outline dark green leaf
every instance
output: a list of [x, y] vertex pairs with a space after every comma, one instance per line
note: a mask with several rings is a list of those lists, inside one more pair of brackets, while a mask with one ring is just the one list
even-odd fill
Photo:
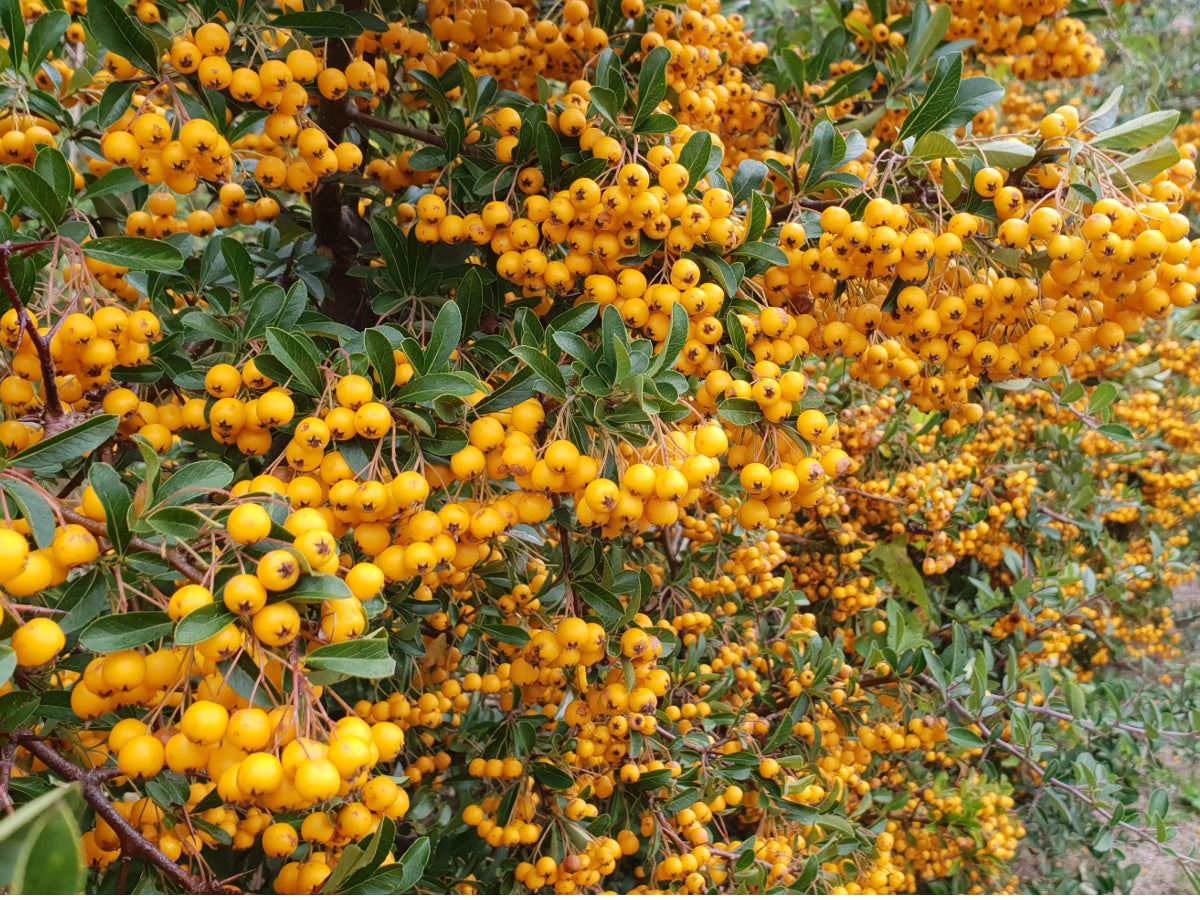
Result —
[[657, 108], [667, 96], [666, 68], [672, 57], [671, 51], [665, 47], [656, 47], [644, 58], [639, 76], [637, 105], [633, 119], [633, 131], [638, 134], [642, 125], [656, 112]]
[[97, 463], [89, 470], [89, 479], [104, 509], [109, 541], [118, 558], [123, 557], [129, 545], [130, 535], [129, 511], [132, 505], [132, 497], [114, 468], [106, 463]]
[[300, 12], [290, 13], [277, 17], [270, 23], [272, 27], [283, 28], [300, 32], [310, 37], [321, 38], [355, 38], [365, 31], [364, 25], [353, 16], [342, 11], [320, 11], [318, 12]]
[[223, 603], [210, 603], [192, 612], [179, 621], [174, 630], [174, 643], [179, 646], [190, 646], [205, 641], [221, 632], [225, 627], [235, 621], [237, 616], [226, 608]]
[[42, 14], [34, 24], [29, 34], [27, 51], [31, 70], [36, 71], [46, 60], [49, 53], [53, 50], [61, 47], [63, 36], [70, 23], [70, 16], [62, 10], [51, 10]]
[[159, 503], [176, 505], [186, 503], [207, 495], [213, 491], [226, 488], [233, 480], [235, 472], [226, 464], [218, 460], [202, 460], [184, 465], [162, 485], [160, 492], [162, 499]]
[[967, 125], [976, 115], [1002, 101], [1006, 91], [1000, 83], [991, 78], [980, 76], [965, 79], [960, 86], [954, 108], [948, 117], [938, 127], [943, 131]]
[[116, 0], [89, 0], [87, 7], [88, 29], [100, 46], [125, 58], [146, 72], [155, 74], [158, 70], [156, 47], [145, 26], [130, 17]]
[[8, 53], [14, 66], [19, 68], [23, 59], [25, 44], [26, 28], [24, 12], [20, 0], [0, 0], [0, 28], [9, 39]]
[[319, 397], [325, 387], [318, 368], [321, 363], [320, 352], [309, 336], [272, 327], [267, 329], [266, 336], [268, 346], [273, 357], [285, 366], [289, 372], [292, 381], [300, 387], [310, 396]]
[[67, 615], [58, 622], [63, 631], [69, 635], [85, 627], [98, 617], [102, 612], [111, 611], [109, 600], [109, 584], [105, 572], [98, 568], [94, 568], [85, 574], [67, 583], [57, 604], [57, 608], [68, 610]]
[[127, 166], [115, 168], [94, 181], [84, 189], [79, 196], [80, 201], [90, 200], [115, 194], [127, 195], [144, 185], [132, 168]]
[[[947, 4], [938, 4], [930, 16], [927, 4], [918, 4], [914, 9], [913, 24], [908, 41], [909, 53], [907, 65], [907, 75], [914, 75], [949, 31], [953, 17], [951, 7]], [[925, 13], [918, 24], [917, 11]]]
[[22, 166], [5, 166], [6, 173], [12, 181], [25, 205], [32, 209], [44, 225], [54, 229], [64, 214], [64, 199], [55, 195], [53, 186], [32, 169]]
[[119, 416], [105, 414], [95, 416], [78, 425], [47, 438], [22, 451], [9, 459], [9, 465], [31, 469], [37, 472], [49, 474], [59, 474], [67, 466], [78, 461], [108, 440], [116, 433]]
[[749, 198], [752, 191], [759, 190], [769, 171], [766, 165], [759, 160], [751, 159], [745, 159], [739, 165], [735, 173], [731, 189], [736, 203], [740, 204]]
[[390, 393], [395, 383], [396, 367], [393, 343], [386, 332], [379, 328], [372, 328], [364, 332], [364, 345], [368, 359], [376, 374], [380, 387], [380, 391], [385, 395]]
[[375, 679], [390, 677], [395, 672], [395, 661], [388, 655], [388, 641], [384, 638], [364, 638], [325, 646], [308, 653], [305, 659], [305, 664], [315, 669], [321, 669], [355, 677]]
[[700, 181], [719, 166], [722, 156], [721, 150], [714, 145], [711, 134], [706, 131], [698, 131], [691, 136], [680, 152], [678, 160], [689, 172], [689, 188], [694, 187]]
[[98, 619], [82, 631], [78, 640], [84, 647], [98, 653], [111, 653], [143, 646], [171, 633], [175, 624], [164, 611], [126, 613], [107, 616]]
[[161, 272], [174, 271], [182, 268], [184, 260], [182, 253], [173, 245], [163, 241], [147, 238], [123, 237], [101, 237], [85, 243], [82, 247], [84, 255], [99, 262], [135, 271]]
[[430, 840], [428, 836], [422, 836], [406, 850], [399, 863], [383, 867], [366, 879], [349, 885], [344, 889], [344, 893], [358, 895], [397, 895], [408, 894], [421, 878], [428, 864], [431, 852]]
[[539, 761], [530, 766], [529, 773], [532, 778], [540, 784], [552, 790], [561, 791], [569, 790], [575, 786], [575, 780], [567, 770], [548, 761]]
[[524, 345], [513, 347], [513, 355], [519, 359], [535, 371], [545, 384], [543, 388], [546, 393], [559, 399], [567, 399], [567, 387], [563, 376], [557, 365], [541, 349]]
[[448, 301], [439, 310], [425, 354], [424, 371], [428, 373], [440, 372], [446, 367], [453, 352], [457, 349], [462, 333], [463, 320], [459, 306], [453, 301]]
[[961, 85], [963, 61], [961, 52], [939, 60], [923, 100], [918, 107], [907, 115], [895, 143], [900, 144], [909, 137], [919, 138], [931, 131], [937, 130], [953, 112]]
[[689, 330], [689, 319], [686, 311], [680, 303], [675, 303], [671, 309], [671, 321], [667, 339], [661, 350], [656, 356], [653, 364], [650, 369], [649, 374], [654, 377], [667, 370], [673, 369], [679, 361], [679, 355], [686, 344]]
[[302, 575], [295, 586], [287, 592], [286, 599], [291, 603], [312, 602], [320, 602], [325, 600], [346, 599], [354, 597], [344, 580], [333, 575], [317, 573], [319, 574]]
[[1, 481], [6, 499], [13, 504], [30, 526], [37, 546], [44, 549], [49, 547], [54, 539], [57, 527], [57, 522], [54, 510], [44, 494], [25, 483], [5, 478]]
[[471, 376], [465, 374], [452, 372], [419, 376], [401, 388], [396, 397], [399, 402], [408, 403], [428, 403], [443, 397], [455, 397], [464, 398], [477, 390], [477, 384]]

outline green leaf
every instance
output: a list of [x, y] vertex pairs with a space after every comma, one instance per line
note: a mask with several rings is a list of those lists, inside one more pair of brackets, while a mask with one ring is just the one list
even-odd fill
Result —
[[894, 585], [903, 597], [923, 610], [928, 616], [931, 612], [930, 599], [924, 585], [924, 581], [908, 554], [906, 535], [898, 535], [888, 542], [878, 542], [871, 554], [880, 561], [880, 569]]
[[1034, 159], [1036, 154], [1034, 148], [1025, 142], [1014, 139], [1004, 139], [990, 142], [977, 147], [987, 165], [994, 166], [1008, 170], [1015, 169], [1027, 164]]
[[[952, 159], [961, 158], [964, 154], [955, 142], [939, 132], [930, 132], [916, 141], [911, 152], [912, 157], [925, 161], [939, 159]], [[938, 7], [944, 9], [949, 7]]]
[[118, 54], [148, 73], [158, 72], [157, 54], [155, 46], [145, 26], [130, 17], [116, 0], [89, 0], [87, 5], [88, 31], [93, 35], [100, 46], [107, 50]]
[[770, 212], [767, 202], [761, 192], [756, 191], [751, 194], [750, 203], [750, 214], [747, 226], [745, 241], [751, 243], [758, 241], [762, 236], [770, 222]]
[[219, 460], [201, 460], [183, 466], [163, 484], [159, 492], [161, 499], [158, 504], [181, 505], [207, 495], [213, 491], [227, 488], [234, 478], [234, 472], [228, 465]]
[[873, 66], [866, 66], [838, 77], [821, 98], [820, 103], [825, 106], [830, 106], [869, 90], [875, 82], [877, 71]]
[[931, 15], [923, 16], [919, 29], [915, 13], [920, 10], [928, 14], [928, 6], [921, 2], [914, 7], [913, 28], [908, 38], [909, 54], [906, 73], [911, 76], [917, 72], [949, 31], [953, 17], [949, 4], [939, 4]]
[[20, 68], [25, 48], [26, 27], [24, 13], [20, 0], [0, 0], [0, 28], [9, 39], [8, 53], [15, 68]]
[[[830, 122], [823, 120], [814, 128], [811, 139], [811, 148], [808, 152], [809, 167], [801, 187], [801, 192], [808, 192], [830, 168], [835, 160], [835, 142], [840, 137]], [[844, 138], [841, 142], [844, 148]], [[836, 156], [840, 157], [840, 152]]]
[[662, 348], [656, 356], [649, 372], [652, 377], [656, 377], [663, 372], [673, 368], [679, 361], [679, 355], [686, 344], [688, 336], [690, 322], [686, 311], [680, 303], [675, 303], [671, 308], [671, 323], [667, 338]]
[[751, 159], [745, 159], [739, 165], [734, 175], [731, 189], [736, 204], [749, 199], [751, 192], [761, 189], [764, 180], [768, 175], [769, 171], [766, 165], [759, 160]]
[[469, 267], [459, 283], [455, 296], [455, 300], [462, 314], [462, 328], [465, 335], [472, 334], [481, 320], [484, 308], [484, 286], [482, 274], [482, 267], [473, 265]]
[[164, 611], [124, 613], [102, 617], [85, 628], [80, 635], [79, 642], [88, 649], [100, 653], [111, 653], [143, 646], [171, 633], [175, 624]]
[[383, 861], [394, 848], [395, 842], [395, 822], [385, 817], [381, 823], [379, 828], [355, 844], [344, 849], [333, 874], [321, 888], [320, 894], [343, 894], [351, 885], [365, 880], [378, 871]]
[[103, 612], [111, 611], [109, 600], [109, 584], [104, 569], [93, 568], [82, 576], [71, 581], [66, 585], [56, 607], [68, 610], [67, 615], [58, 621], [65, 634], [70, 635], [88, 625]]
[[421, 836], [407, 849], [399, 862], [382, 868], [366, 879], [347, 886], [343, 892], [347, 894], [364, 895], [397, 895], [408, 894], [421, 878], [424, 873], [431, 855], [431, 844], [428, 836]]
[[672, 57], [671, 51], [665, 47], [656, 47], [644, 58], [639, 76], [637, 103], [633, 120], [633, 131], [638, 134], [641, 127], [656, 112], [657, 108], [667, 97], [666, 69]]
[[[623, 104], [617, 94], [611, 90], [599, 87], [593, 87], [589, 93], [590, 100], [589, 115], [593, 111], [615, 125], [617, 120], [620, 115]], [[569, 169], [565, 177], [569, 177], [573, 174]]]
[[53, 228], [59, 223], [65, 210], [64, 199], [57, 196], [52, 185], [32, 169], [23, 166], [11, 165], [4, 169], [16, 188], [24, 204], [31, 208], [44, 225]]
[[344, 580], [333, 575], [319, 573], [315, 574], [302, 575], [294, 586], [286, 593], [286, 599], [291, 603], [316, 602], [338, 599], [349, 599], [354, 596]]
[[944, 130], [965, 126], [978, 114], [1002, 101], [1005, 94], [1005, 88], [992, 78], [980, 76], [965, 79], [960, 86], [954, 108], [948, 117], [937, 127]]
[[190, 646], [212, 638], [237, 619], [236, 615], [227, 609], [223, 603], [210, 603], [188, 614], [176, 625], [173, 638], [176, 645], [183, 646]]
[[79, 196], [80, 202], [91, 200], [115, 194], [128, 194], [144, 185], [132, 168], [127, 166], [113, 169], [93, 182], [84, 189]]
[[26, 483], [4, 478], [2, 482], [4, 495], [9, 502], [13, 503], [17, 510], [30, 526], [37, 546], [44, 549], [50, 546], [55, 537], [57, 522], [54, 510], [44, 495]]
[[462, 335], [463, 318], [458, 305], [453, 301], [448, 301], [439, 310], [425, 354], [425, 373], [441, 372], [448, 365], [451, 356], [458, 346]]
[[667, 134], [678, 128], [678, 121], [671, 115], [660, 113], [652, 113], [639, 123], [635, 131], [639, 135], [652, 135]]
[[396, 368], [393, 343], [387, 332], [380, 328], [369, 328], [364, 333], [364, 346], [368, 359], [378, 378], [381, 393], [386, 395], [391, 392], [395, 384]]
[[575, 786], [575, 780], [567, 770], [550, 762], [543, 760], [532, 764], [529, 769], [529, 775], [540, 784], [552, 790], [559, 791], [569, 790]]
[[480, 416], [509, 409], [520, 403], [537, 395], [543, 383], [531, 367], [519, 370], [498, 388], [478, 403], [475, 407], [475, 412]]
[[1082, 383], [1077, 381], [1073, 381], [1064, 388], [1059, 398], [1059, 402], [1065, 405], [1069, 405], [1083, 398], [1085, 394], [1085, 389]]
[[735, 398], [722, 399], [718, 404], [718, 413], [720, 417], [735, 427], [744, 427], [760, 423], [763, 418], [762, 409], [753, 399]]
[[1104, 382], [1096, 386], [1089, 400], [1088, 409], [1090, 415], [1097, 416], [1108, 410], [1115, 400], [1118, 393], [1117, 387], [1110, 382]]
[[534, 136], [537, 155], [541, 169], [548, 178], [556, 178], [562, 167], [562, 146], [558, 135], [546, 121], [538, 121], [535, 126]]
[[119, 421], [119, 416], [105, 414], [95, 416], [78, 425], [45, 439], [22, 451], [8, 460], [8, 465], [26, 468], [45, 474], [60, 474], [65, 466], [78, 461], [111, 438], [116, 432]]
[[64, 155], [56, 147], [45, 145], [40, 147], [35, 162], [34, 171], [50, 185], [55, 194], [55, 201], [65, 210], [66, 199], [74, 194], [74, 177]]
[[9, 875], [2, 887], [14, 894], [53, 895], [77, 894], [83, 890], [87, 875], [79, 826], [71, 802], [79, 792], [79, 785], [71, 784], [52, 790], [11, 814], [4, 821], [5, 829], [0, 841], [0, 871]]
[[520, 647], [524, 646], [528, 642], [529, 635], [526, 630], [517, 626], [513, 626], [490, 624], [480, 624], [481, 630], [498, 641]]
[[117, 122], [131, 106], [133, 95], [139, 86], [139, 82], [113, 82], [106, 87], [99, 103], [97, 114], [99, 127], [107, 129]]
[[375, 638], [364, 638], [325, 646], [310, 652], [305, 658], [305, 664], [313, 668], [336, 672], [354, 677], [376, 679], [389, 677], [395, 672], [395, 661], [388, 655], [388, 643], [385, 637]]
[[566, 398], [568, 394], [566, 383], [561, 371], [555, 363], [541, 349], [525, 345], [521, 345], [513, 348], [513, 355], [530, 367], [545, 383], [542, 390], [549, 395], [561, 400]]
[[289, 371], [291, 380], [304, 390], [307, 395], [314, 397], [319, 396], [325, 388], [318, 369], [321, 363], [320, 354], [310, 337], [272, 327], [267, 329], [266, 336], [268, 347], [273, 357]]
[[461, 373], [440, 373], [418, 376], [401, 388], [396, 397], [397, 401], [405, 403], [428, 403], [444, 397], [467, 397], [479, 387], [472, 377]]
[[900, 130], [896, 143], [900, 144], [909, 137], [919, 138], [930, 132], [938, 129], [954, 110], [962, 80], [963, 57], [960, 52], [939, 60], [923, 100], [917, 108], [909, 113]]
[[146, 782], [145, 786], [147, 794], [161, 809], [166, 810], [177, 808], [181, 808], [187, 804], [190, 797], [189, 781], [183, 775], [167, 770]]
[[1180, 152], [1172, 138], [1168, 137], [1147, 148], [1126, 158], [1121, 166], [1126, 178], [1135, 183], [1147, 182], [1163, 171], [1179, 162], [1181, 158]]
[[1137, 150], [1153, 144], [1170, 135], [1175, 128], [1179, 118], [1179, 112], [1175, 110], [1160, 110], [1145, 114], [1100, 132], [1092, 137], [1090, 145], [1097, 147], [1124, 150]]
[[1128, 426], [1120, 424], [1108, 424], [1101, 426], [1097, 432], [1111, 440], [1123, 443], [1137, 443], [1138, 440]]
[[95, 463], [89, 471], [89, 480], [104, 509], [108, 538], [118, 558], [123, 557], [128, 547], [131, 535], [130, 531], [129, 512], [132, 506], [132, 496], [113, 467], [105, 463]]
[[698, 131], [691, 136], [680, 152], [678, 160], [689, 172], [689, 190], [719, 166], [723, 155], [720, 149], [714, 145], [711, 134], [706, 131]]
[[17, 659], [16, 652], [8, 644], [0, 644], [0, 684], [5, 684], [9, 682], [16, 670], [17, 664]]
[[135, 271], [162, 272], [176, 271], [182, 268], [184, 260], [182, 253], [174, 246], [164, 241], [138, 237], [101, 237], [81, 245], [84, 255], [99, 262]]
[[298, 31], [310, 37], [321, 38], [351, 38], [358, 37], [367, 29], [353, 16], [341, 11], [320, 11], [318, 12], [295, 12], [276, 17], [269, 24], [273, 27]]
[[35, 72], [46, 62], [48, 54], [57, 47], [61, 47], [62, 39], [70, 23], [70, 16], [62, 10], [52, 10], [42, 14], [34, 24], [29, 34], [27, 52], [31, 70]]
[[960, 727], [948, 728], [947, 735], [951, 742], [958, 746], [970, 749], [981, 749], [986, 746], [986, 742], [978, 735], [966, 728]]
[[734, 255], [747, 257], [766, 262], [774, 266], [785, 266], [789, 265], [786, 253], [775, 244], [759, 241], [747, 241], [735, 249]]

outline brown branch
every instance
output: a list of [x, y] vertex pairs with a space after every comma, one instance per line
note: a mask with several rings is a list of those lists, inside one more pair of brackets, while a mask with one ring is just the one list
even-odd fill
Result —
[[189, 873], [172, 860], [154, 843], [148, 840], [118, 812], [102, 787], [104, 783], [123, 776], [119, 768], [84, 769], [68, 760], [49, 746], [46, 739], [26, 731], [15, 735], [16, 741], [59, 777], [79, 784], [85, 800], [99, 818], [107, 822], [120, 839], [122, 856], [142, 859], [163, 872], [166, 876], [192, 894], [226, 893], [222, 886], [199, 878]]
[[[174, 569], [196, 584], [203, 584], [206, 579], [205, 574], [190, 564], [177, 549], [165, 549], [139, 537], [130, 537], [129, 546], [140, 551], [149, 552], [161, 555]], [[82, 515], [69, 508], [64, 507], [59, 510], [62, 519], [69, 523], [82, 526], [93, 535], [109, 539], [109, 534], [107, 524]]]
[[[358, 328], [364, 328], [375, 323], [364, 281], [349, 274], [358, 261], [359, 246], [370, 238], [370, 228], [358, 213], [357, 205], [345, 203], [341, 180], [329, 179], [318, 182], [311, 195], [311, 224], [318, 246], [331, 254], [332, 264], [328, 279], [329, 290], [321, 305], [322, 311], [337, 321]], [[317, 111], [317, 123], [332, 143], [341, 142], [350, 123], [351, 100], [322, 98]], [[325, 65], [330, 68], [344, 69], [353, 58], [350, 44], [345, 40], [329, 40], [326, 45]], [[365, 0], [346, 0], [342, 7], [348, 12], [362, 11], [365, 7]]]
[[[17, 311], [19, 324], [18, 335], [22, 329], [27, 332], [39, 359], [46, 402], [44, 414], [47, 425], [60, 422], [63, 418], [62, 405], [56, 382], [56, 371], [48, 340], [41, 335], [15, 285], [9, 263], [12, 257], [41, 249], [48, 242], [36, 242], [32, 244], [15, 245], [10, 242], [0, 243], [0, 282], [13, 308]], [[48, 427], [47, 432], [58, 431]]]
[[[399, 123], [393, 122], [370, 114], [364, 113], [353, 107], [348, 109], [351, 122], [369, 128], [407, 137], [418, 142], [443, 149], [447, 149], [447, 143], [443, 137], [434, 133]], [[485, 153], [460, 146], [459, 155], [477, 158], [487, 158]]]
[[906, 505], [905, 501], [900, 499], [873, 493], [850, 487], [839, 485], [834, 485], [835, 491], [839, 493], [846, 493], [878, 501], [900, 506]]

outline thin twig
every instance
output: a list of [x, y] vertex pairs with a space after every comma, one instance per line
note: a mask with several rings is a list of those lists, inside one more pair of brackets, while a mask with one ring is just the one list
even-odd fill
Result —
[[161, 871], [169, 878], [192, 894], [226, 893], [220, 884], [207, 882], [190, 874], [172, 860], [154, 843], [148, 840], [118, 812], [102, 787], [104, 783], [123, 776], [119, 768], [84, 769], [68, 760], [49, 746], [46, 739], [26, 731], [16, 735], [16, 741], [62, 779], [80, 784], [85, 801], [100, 818], [107, 822], [120, 839], [123, 855], [143, 859]]

